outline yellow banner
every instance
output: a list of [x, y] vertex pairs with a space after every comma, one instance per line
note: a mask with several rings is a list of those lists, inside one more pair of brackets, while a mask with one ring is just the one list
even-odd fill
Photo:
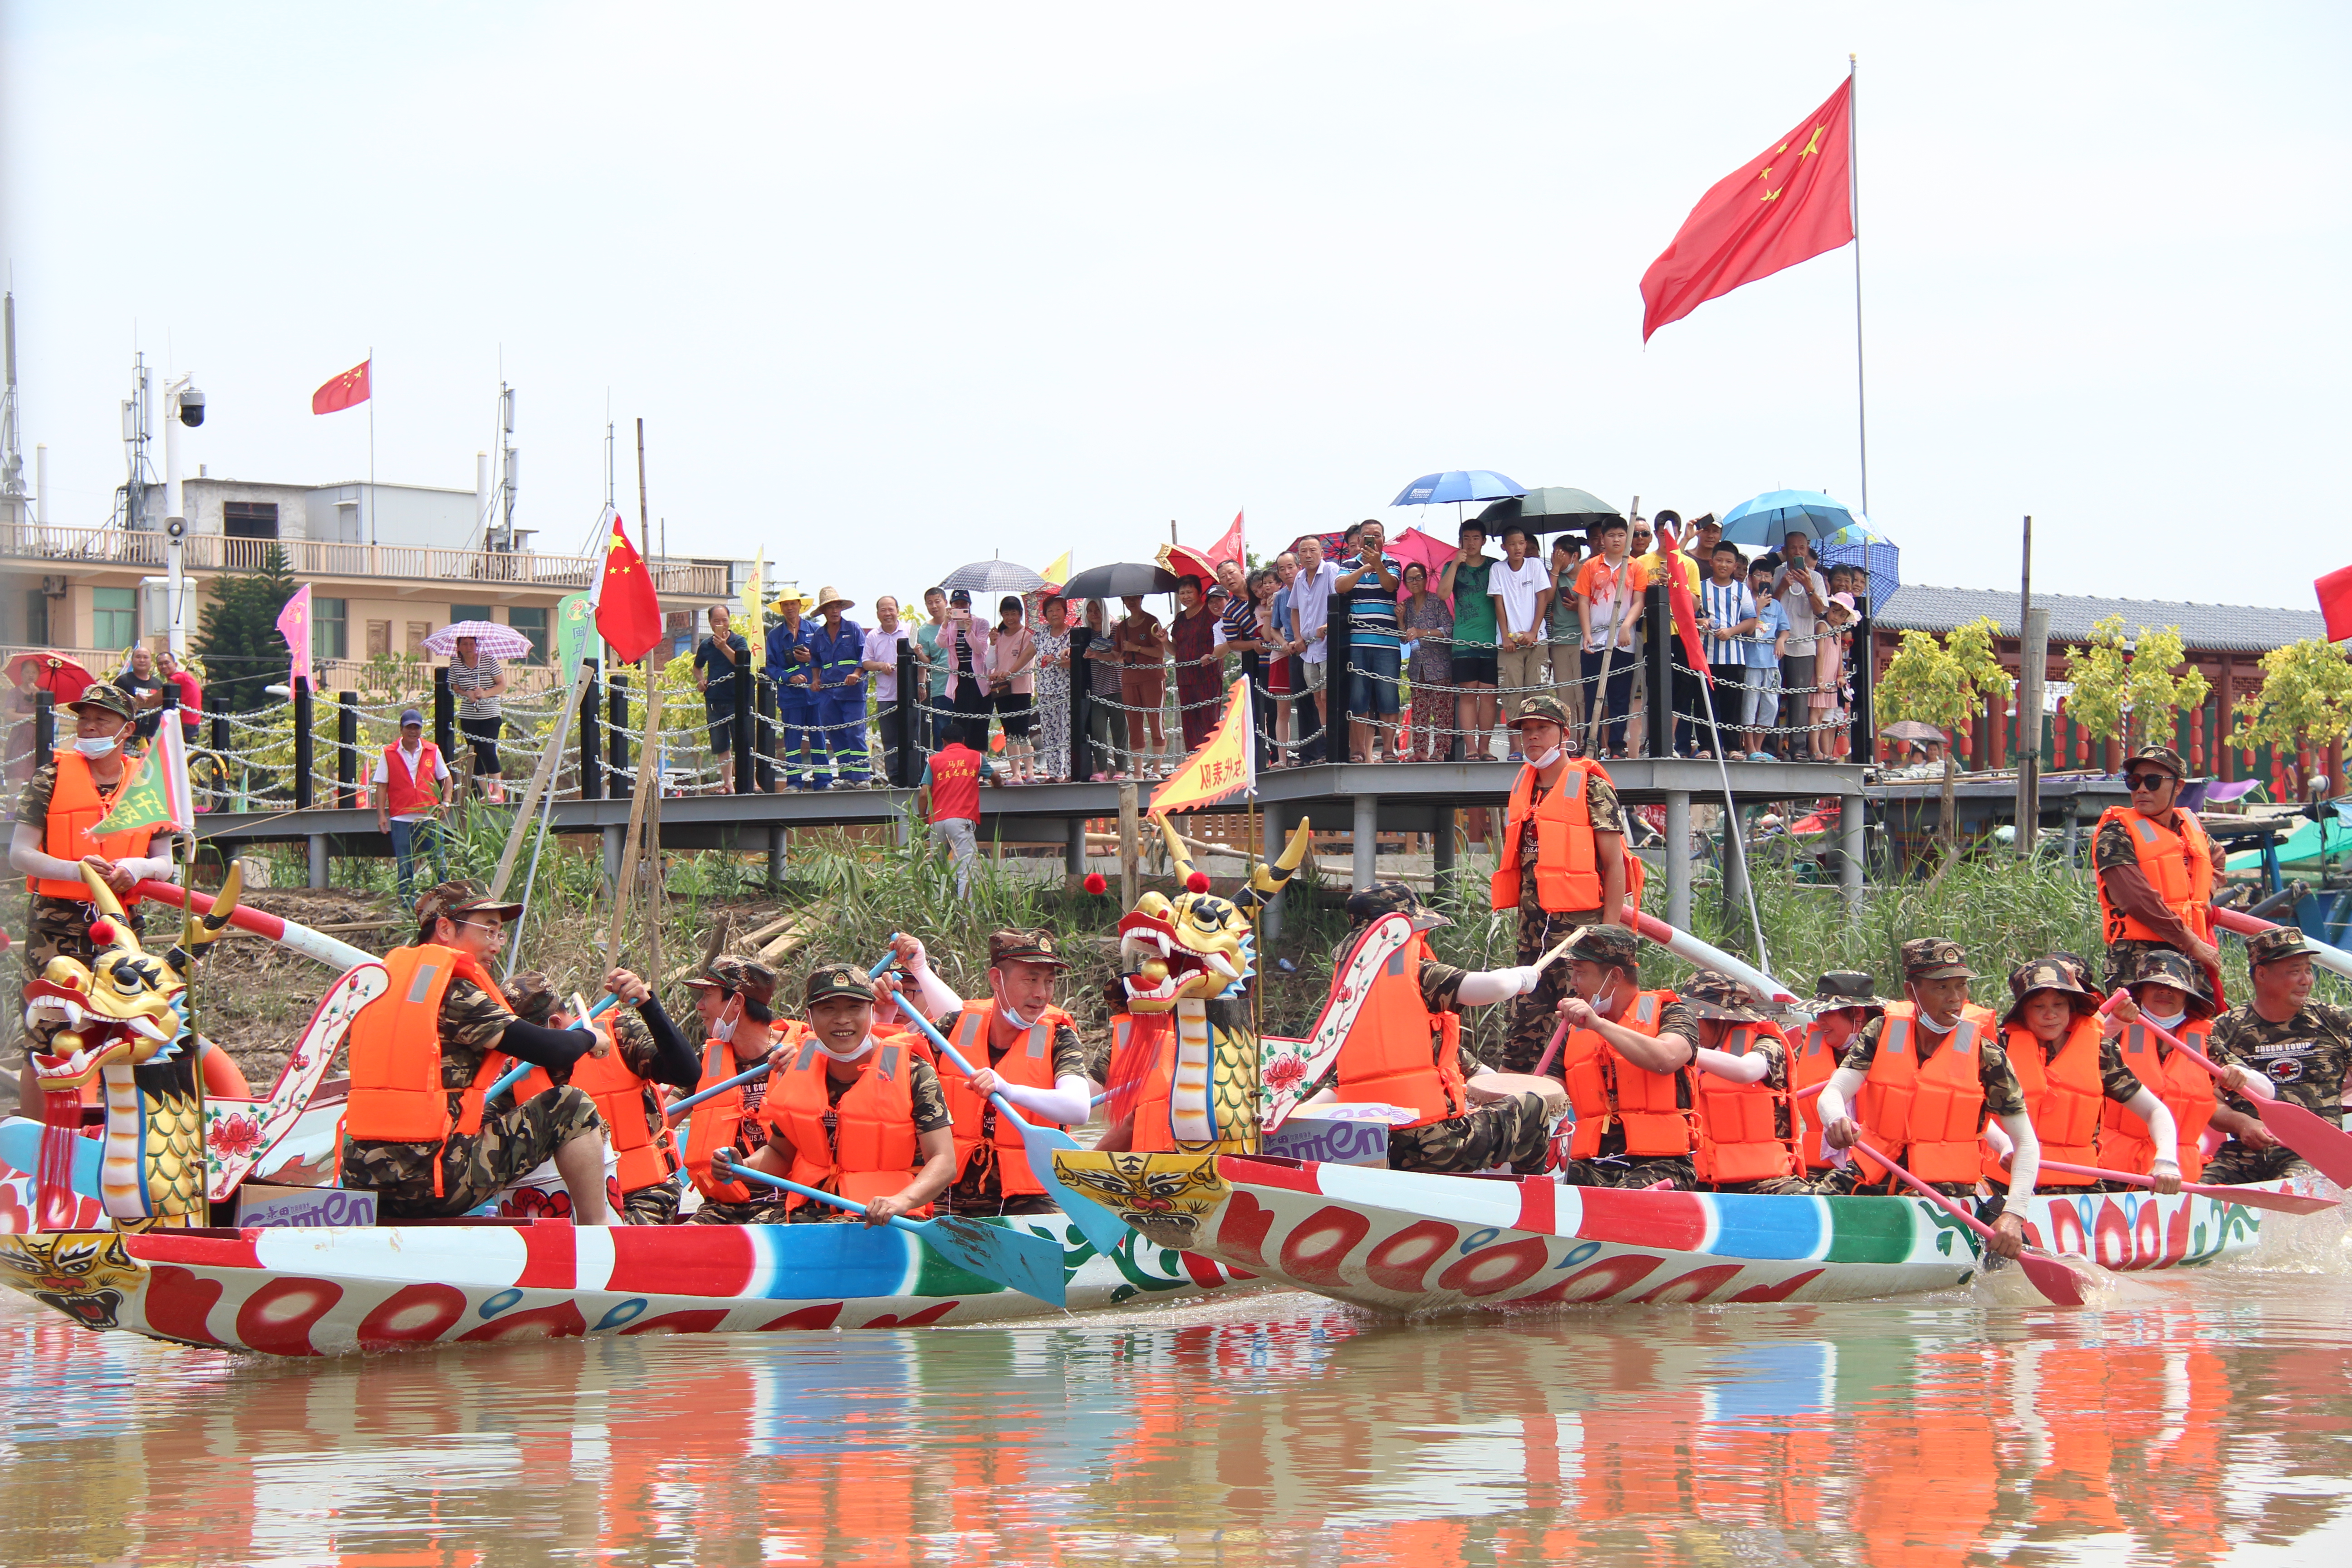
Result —
[[1250, 683], [1244, 679], [1233, 686], [1227, 708], [1215, 731], [1153, 795], [1148, 810], [1154, 816], [1201, 810], [1240, 792], [1255, 790], [1255, 750], [1253, 741]]
[[749, 643], [751, 668], [757, 669], [763, 666], [764, 645], [763, 584], [764, 581], [764, 548], [759, 552], [741, 590], [740, 622], [740, 628]]

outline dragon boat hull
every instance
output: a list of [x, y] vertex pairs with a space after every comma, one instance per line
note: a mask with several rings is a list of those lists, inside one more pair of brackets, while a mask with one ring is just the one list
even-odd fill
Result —
[[[0, 1281], [93, 1329], [121, 1329], [174, 1342], [298, 1357], [441, 1344], [606, 1334], [761, 1332], [788, 1330], [880, 1329], [998, 1321], [1053, 1313], [1052, 1306], [953, 1268], [904, 1232], [850, 1225], [573, 1227], [569, 1222], [153, 1231], [137, 1234], [87, 1231], [0, 1237]], [[1031, 1230], [1063, 1243], [1070, 1311], [1243, 1289], [1251, 1276], [1129, 1234], [1112, 1256], [1099, 1255], [1073, 1226], [1046, 1215], [992, 1222]]]
[[[1936, 1205], [1914, 1197], [1810, 1197], [1580, 1188], [1549, 1181], [1429, 1174], [1245, 1155], [1079, 1153], [1056, 1157], [1066, 1181], [1108, 1205], [1151, 1241], [1196, 1250], [1225, 1266], [1365, 1308], [1390, 1313], [1526, 1310], [1565, 1305], [1810, 1301], [1878, 1298], [1962, 1287], [1982, 1271], [1985, 1260], [1972, 1235]], [[2210, 1197], [2103, 1194], [2032, 1199], [2027, 1216], [2028, 1237], [2118, 1269], [2205, 1264], [2252, 1247], [2261, 1228], [2261, 1212]]]

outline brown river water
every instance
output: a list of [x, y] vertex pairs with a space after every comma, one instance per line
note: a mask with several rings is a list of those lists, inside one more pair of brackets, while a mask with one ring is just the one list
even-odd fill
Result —
[[236, 1563], [435, 1568], [513, 1563], [2352, 1563], [2352, 1242], [2340, 1217], [2271, 1218], [2252, 1263], [2122, 1279], [2090, 1310], [2040, 1307], [2011, 1272], [1958, 1293], [1873, 1303], [1649, 1309], [1393, 1322], [1293, 1293], [988, 1329], [572, 1341], [298, 1363], [228, 1356], [84, 1331], [12, 1295], [0, 1310], [7, 1422], [0, 1431], [0, 1563]]

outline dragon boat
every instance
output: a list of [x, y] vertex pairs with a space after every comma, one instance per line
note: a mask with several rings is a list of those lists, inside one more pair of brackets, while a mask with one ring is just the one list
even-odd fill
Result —
[[[1550, 1179], [1429, 1174], [1254, 1155], [1083, 1152], [1055, 1157], [1065, 1181], [1101, 1200], [1151, 1242], [1199, 1251], [1224, 1266], [1382, 1313], [1523, 1310], [1573, 1305], [1857, 1300], [1968, 1286], [1987, 1268], [1980, 1242], [1957, 1220], [1924, 1198], [1887, 1196], [1811, 1197], [1572, 1187]], [[2120, 1271], [2208, 1265], [2251, 1250], [2262, 1233], [2263, 1210], [2220, 1196], [2090, 1193], [2039, 1194], [2025, 1206], [2027, 1242]], [[2248, 1190], [2302, 1194], [2291, 1181]]]

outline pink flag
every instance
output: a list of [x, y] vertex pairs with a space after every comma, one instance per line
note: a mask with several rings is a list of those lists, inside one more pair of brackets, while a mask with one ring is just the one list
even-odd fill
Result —
[[1239, 510], [1228, 531], [1204, 554], [1204, 558], [1213, 569], [1228, 561], [1246, 564], [1244, 539], [1244, 513]]
[[306, 583], [287, 601], [276, 622], [276, 627], [292, 652], [291, 678], [312, 679], [311, 589]]

